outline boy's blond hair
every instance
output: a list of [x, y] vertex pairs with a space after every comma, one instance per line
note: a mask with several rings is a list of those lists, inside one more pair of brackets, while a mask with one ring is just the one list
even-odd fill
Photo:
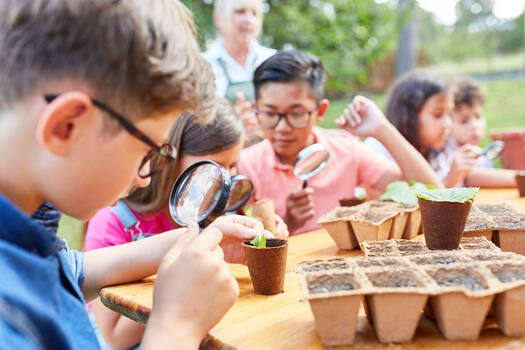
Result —
[[104, 102], [133, 120], [161, 112], [168, 112], [176, 108], [192, 110], [199, 115], [209, 115], [212, 111], [214, 93], [213, 78], [209, 64], [202, 58], [195, 37], [195, 30], [190, 12], [177, 0], [127, 0], [123, 1], [107, 0], [2, 0], [0, 7], [0, 110], [7, 109], [38, 91], [53, 93], [45, 90], [49, 83], [67, 80], [89, 85], [91, 97]]

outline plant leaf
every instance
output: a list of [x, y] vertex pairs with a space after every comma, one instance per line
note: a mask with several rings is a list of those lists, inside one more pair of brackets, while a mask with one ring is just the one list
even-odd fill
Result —
[[416, 195], [420, 198], [435, 201], [461, 202], [463, 202], [474, 199], [478, 192], [479, 188], [477, 187], [466, 187], [464, 188], [459, 188], [439, 189], [431, 190], [429, 189], [420, 191]]
[[417, 198], [414, 194], [409, 191], [410, 187], [408, 183], [404, 181], [396, 181], [391, 183], [387, 187], [386, 191], [380, 198], [380, 200], [391, 200], [395, 202], [402, 203], [417, 203]]
[[260, 248], [265, 248], [266, 246], [266, 239], [263, 234], [259, 234], [261, 235], [257, 235], [252, 241], [249, 242], [254, 246]]
[[253, 217], [253, 207], [251, 206], [245, 210], [245, 216], [252, 217]]
[[400, 203], [407, 204], [414, 204], [418, 203], [418, 200], [416, 194], [425, 190], [431, 189], [435, 189], [436, 187], [432, 185], [426, 185], [422, 183], [413, 180], [408, 183], [404, 181], [397, 181], [390, 183], [387, 187], [386, 191], [380, 198], [380, 200], [389, 200]]

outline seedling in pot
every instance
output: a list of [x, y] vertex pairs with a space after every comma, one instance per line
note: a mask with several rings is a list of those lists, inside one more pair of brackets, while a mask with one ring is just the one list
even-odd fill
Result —
[[453, 189], [433, 190], [424, 190], [417, 193], [422, 217], [422, 221], [426, 244], [429, 249], [458, 249], [462, 235], [473, 200], [480, 188], [451, 188]]
[[247, 264], [254, 289], [255, 294], [271, 295], [279, 293], [283, 291], [286, 268], [288, 241], [283, 239], [265, 239], [263, 235], [254, 237], [253, 241], [242, 243], [245, 251]]
[[266, 240], [265, 236], [261, 233], [262, 234], [256, 235], [256, 237], [250, 242], [254, 247], [261, 248], [265, 248], [266, 246]]

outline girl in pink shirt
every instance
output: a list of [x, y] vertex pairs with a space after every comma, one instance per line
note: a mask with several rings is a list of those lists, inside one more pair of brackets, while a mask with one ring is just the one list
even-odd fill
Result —
[[[179, 227], [170, 216], [168, 202], [171, 188], [178, 175], [187, 167], [200, 160], [213, 160], [225, 168], [233, 177], [237, 172], [237, 164], [243, 144], [243, 126], [232, 105], [222, 98], [216, 102], [216, 117], [211, 123], [203, 125], [198, 121], [196, 116], [186, 113], [179, 117], [171, 129], [168, 140], [177, 151], [177, 158], [160, 172], [153, 175], [149, 187], [133, 189], [127, 198], [120, 200], [116, 206], [102, 209], [89, 221], [85, 244], [86, 251], [109, 246], [122, 244], [174, 229]], [[115, 348], [129, 348], [139, 343], [142, 337], [145, 327], [110, 310], [101, 304], [100, 299], [92, 303], [98, 328], [109, 345]], [[281, 223], [278, 227], [278, 236], [286, 237], [288, 232], [282, 220], [276, 219]], [[223, 239], [222, 248], [227, 249], [233, 245]], [[237, 262], [243, 262], [244, 258], [240, 254]]]

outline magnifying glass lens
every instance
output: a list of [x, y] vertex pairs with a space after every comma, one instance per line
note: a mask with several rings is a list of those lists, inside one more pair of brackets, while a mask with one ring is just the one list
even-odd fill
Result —
[[190, 167], [182, 173], [175, 183], [170, 196], [170, 212], [174, 220], [179, 224], [185, 226], [192, 222], [196, 222], [200, 224], [210, 217], [215, 215], [209, 215], [215, 212], [222, 213], [229, 192], [230, 180], [223, 168], [212, 162], [196, 165]]
[[248, 201], [252, 194], [253, 190], [253, 185], [250, 179], [244, 175], [237, 175], [232, 178], [231, 183], [232, 181], [229, 197], [226, 205], [225, 212], [233, 212], [241, 209], [244, 204]]

